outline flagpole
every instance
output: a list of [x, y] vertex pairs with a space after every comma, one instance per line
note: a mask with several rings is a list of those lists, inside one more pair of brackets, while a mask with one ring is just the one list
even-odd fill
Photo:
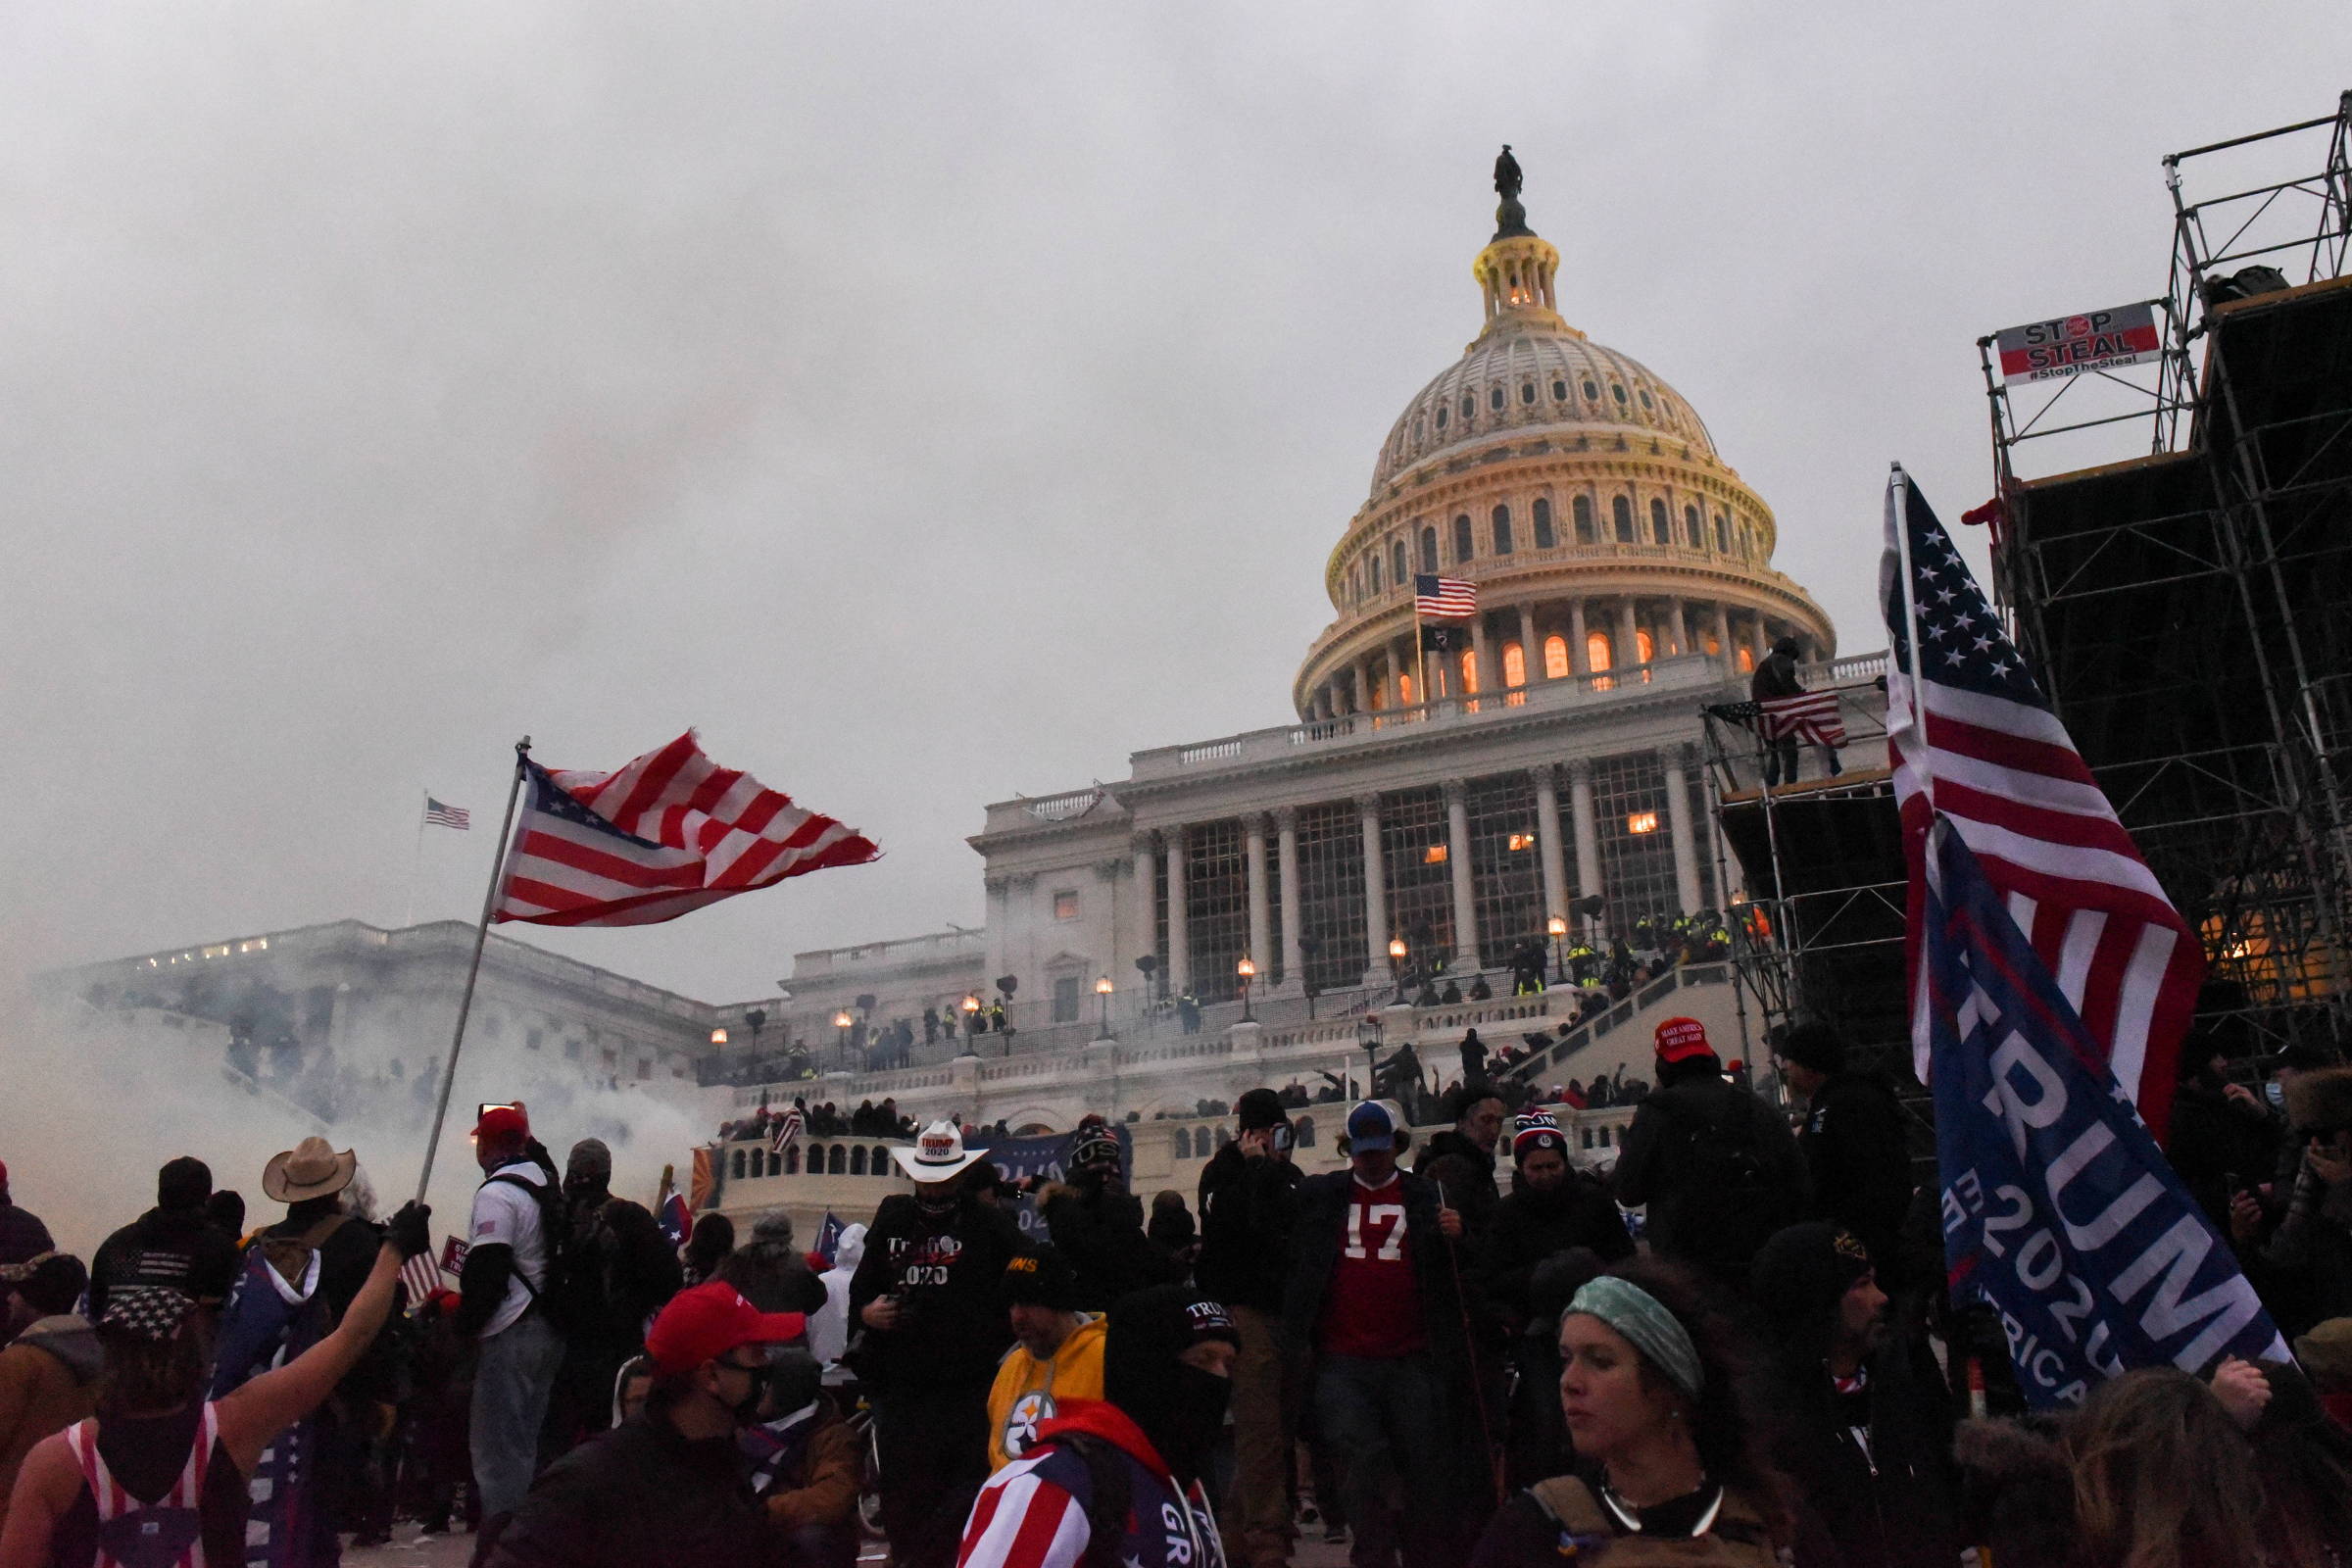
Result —
[[1416, 680], [1420, 702], [1425, 708], [1425, 717], [1434, 716], [1434, 709], [1429, 707], [1432, 701], [1428, 686], [1426, 670], [1426, 652], [1421, 614], [1418, 608], [1419, 596], [1416, 588], [1414, 599], [1414, 609], [1416, 667]]
[[414, 924], [414, 901], [416, 882], [420, 867], [422, 842], [424, 838], [425, 812], [429, 808], [429, 793], [420, 791], [420, 795], [428, 805], [420, 808], [417, 823], [416, 849], [413, 858], [411, 878], [408, 887], [408, 895], [403, 923], [404, 928]]
[[514, 747], [515, 760], [491, 877], [486, 895], [442, 1081], [416, 1192], [416, 1201], [423, 1203], [454, 1085], [457, 1064], [487, 936], [500, 888], [505, 878], [508, 841], [532, 741], [526, 734]]
[[1908, 477], [1899, 462], [1891, 462], [1887, 505], [1892, 515], [1901, 578], [1907, 644], [1910, 652], [1909, 698], [1917, 750], [1911, 760], [1917, 769], [1932, 817], [1934, 810], [1934, 791], [1922, 693], [1925, 651], [1920, 640], [1907, 502]]

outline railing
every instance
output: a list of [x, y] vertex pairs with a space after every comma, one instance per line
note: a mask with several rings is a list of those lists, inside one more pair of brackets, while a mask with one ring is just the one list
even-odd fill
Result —
[[1561, 1035], [1553, 1047], [1530, 1056], [1509, 1069], [1511, 1077], [1529, 1081], [1553, 1069], [1630, 1020], [1638, 1013], [1683, 988], [1729, 983], [1732, 977], [1729, 960], [1684, 965], [1671, 968], [1599, 1013]]

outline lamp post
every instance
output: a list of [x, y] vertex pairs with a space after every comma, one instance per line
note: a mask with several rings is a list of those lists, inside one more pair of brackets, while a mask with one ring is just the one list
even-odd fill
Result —
[[1111, 980], [1106, 974], [1096, 981], [1095, 990], [1100, 1000], [1101, 1023], [1097, 1040], [1107, 1040], [1111, 1038], [1108, 1026], [1108, 1008], [1114, 988]]
[[845, 1071], [849, 1065], [849, 1031], [854, 1019], [848, 1010], [842, 1009], [836, 1012], [833, 1021], [838, 1031], [838, 1044], [841, 1061]]
[[1568, 928], [1566, 919], [1556, 914], [1548, 918], [1547, 929], [1553, 950], [1555, 973], [1555, 983], [1564, 983], [1566, 979], [1561, 944]]
[[1409, 951], [1404, 940], [1399, 936], [1392, 938], [1388, 946], [1388, 951], [1392, 965], [1393, 980], [1396, 987], [1396, 999], [1400, 1004], [1403, 1001], [1403, 963]]
[[1358, 1020], [1357, 1035], [1359, 1045], [1367, 1052], [1367, 1071], [1364, 1099], [1374, 1099], [1374, 1080], [1377, 1063], [1377, 1052], [1383, 1041], [1384, 1029], [1383, 1022], [1377, 1014], [1368, 1011]]
[[1254, 1022], [1251, 1007], [1251, 985], [1257, 971], [1252, 959], [1246, 955], [1238, 960], [1236, 972], [1239, 978], [1244, 1010], [1242, 1017], [1243, 1022]]
[[760, 1051], [760, 1035], [768, 1015], [762, 1008], [751, 1008], [744, 1014], [744, 1021], [751, 1032], [751, 1054], [756, 1063], [759, 1058]]
[[967, 1040], [967, 1050], [972, 1050], [968, 1043], [974, 1036], [976, 1017], [980, 1009], [981, 1004], [976, 995], [968, 993], [958, 1005], [964, 1015], [964, 1029]]
[[716, 1027], [710, 1032], [710, 1043], [714, 1047], [723, 1047], [728, 1043], [729, 1037], [728, 1031], [723, 1027]]

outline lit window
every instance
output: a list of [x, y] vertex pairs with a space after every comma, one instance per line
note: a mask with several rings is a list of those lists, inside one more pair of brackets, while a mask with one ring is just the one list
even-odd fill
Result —
[[1480, 690], [1477, 654], [1475, 648], [1462, 650], [1459, 660], [1464, 693], [1475, 694]]
[[1425, 863], [1434, 864], [1446, 862], [1448, 856], [1448, 846], [1445, 844], [1436, 844], [1426, 847], [1424, 854]]
[[1671, 526], [1667, 506], [1662, 499], [1652, 498], [1649, 507], [1653, 543], [1664, 545], [1671, 543]]
[[1572, 515], [1577, 543], [1582, 544], [1592, 544], [1597, 542], [1591, 497], [1579, 495], [1572, 499]]
[[1564, 637], [1555, 634], [1545, 638], [1544, 645], [1544, 671], [1546, 678], [1555, 680], [1567, 678], [1571, 673], [1569, 651]]
[[1604, 671], [1612, 668], [1612, 652], [1607, 633], [1593, 630], [1588, 634], [1588, 668], [1593, 671]]
[[1538, 550], [1553, 548], [1556, 543], [1550, 504], [1547, 499], [1538, 498], [1533, 503], [1532, 509], [1535, 546]]
[[1409, 706], [1417, 701], [1415, 680], [1410, 673], [1400, 673], [1397, 678], [1400, 705]]
[[1629, 497], [1621, 495], [1612, 498], [1612, 514], [1618, 543], [1630, 543], [1635, 542], [1635, 527], [1631, 501]]
[[210, 958], [229, 956], [231, 949], [229, 944], [207, 945], [201, 950], [204, 957]]
[[1628, 832], [1632, 834], [1648, 834], [1656, 831], [1658, 826], [1657, 814], [1653, 811], [1643, 811], [1629, 814], [1626, 823]]
[[1506, 843], [1508, 852], [1521, 852], [1533, 849], [1537, 840], [1532, 833], [1512, 833], [1507, 836]]
[[1502, 655], [1503, 675], [1506, 686], [1517, 687], [1526, 685], [1526, 659], [1522, 645], [1515, 640], [1504, 644]]
[[1507, 505], [1495, 505], [1491, 514], [1494, 552], [1498, 555], [1508, 555], [1513, 553], [1514, 545], [1511, 514]]
[[1466, 514], [1457, 515], [1453, 523], [1453, 547], [1456, 563], [1466, 563], [1473, 559], [1474, 545], [1472, 525]]
[[1070, 921], [1079, 918], [1079, 897], [1076, 891], [1063, 890], [1054, 893], [1054, 914], [1056, 921]]
[[1753, 671], [1754, 662], [1752, 650], [1745, 646], [1740, 646], [1738, 651], [1737, 660], [1738, 667], [1743, 671]]

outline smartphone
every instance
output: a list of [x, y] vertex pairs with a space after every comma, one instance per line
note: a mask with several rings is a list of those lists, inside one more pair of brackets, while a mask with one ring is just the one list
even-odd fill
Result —
[[520, 1102], [477, 1102], [477, 1112], [476, 1119], [477, 1125], [483, 1115], [493, 1108], [510, 1108], [524, 1112], [524, 1103]]
[[2283, 1110], [2283, 1088], [2279, 1081], [2275, 1078], [2265, 1082], [2263, 1086], [2263, 1097], [2274, 1109]]
[[1294, 1144], [1294, 1132], [1288, 1121], [1276, 1123], [1271, 1129], [1271, 1150], [1278, 1153], [1290, 1151]]

